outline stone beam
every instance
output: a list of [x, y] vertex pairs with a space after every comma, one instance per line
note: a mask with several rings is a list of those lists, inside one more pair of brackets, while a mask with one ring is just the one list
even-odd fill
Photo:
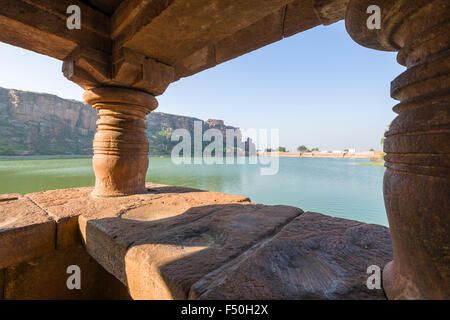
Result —
[[111, 36], [115, 41], [115, 48], [119, 49], [124, 46], [125, 43], [131, 39], [145, 26], [149, 24], [167, 8], [171, 5], [174, 0], [124, 0], [116, 10], [111, 18]]
[[[143, 90], [155, 95], [162, 94], [169, 83], [209, 68], [286, 37], [324, 23], [329, 24], [342, 18], [348, 0], [250, 0], [244, 2], [233, 0], [130, 0], [109, 2], [80, 0], [73, 1], [31, 0], [0, 0], [0, 25], [2, 29], [0, 40], [66, 61], [64, 68], [67, 77], [85, 88], [107, 85], [129, 86]], [[70, 30], [66, 28], [67, 7], [73, 4], [80, 6], [82, 13], [82, 30]], [[145, 64], [131, 62], [127, 59], [120, 58], [124, 50], [145, 57]]]
[[215, 39], [207, 42], [205, 46], [189, 55], [182, 58], [173, 65], [176, 71], [177, 78], [186, 77], [240, 56], [282, 39], [312, 28], [322, 24], [330, 24], [343, 19], [345, 14], [346, 7], [348, 0], [296, 0], [290, 2], [246, 27], [241, 29], [222, 39]]
[[124, 0], [84, 0], [84, 2], [86, 2], [110, 16], [114, 13], [116, 9], [120, 4]]
[[[115, 48], [125, 46], [164, 63], [171, 65], [203, 48], [209, 43], [213, 43], [225, 38], [249, 26], [270, 14], [281, 9], [295, 0], [249, 0], [245, 1], [225, 0], [199, 0], [193, 1], [175, 0], [173, 1], [156, 1], [159, 6], [151, 5], [146, 9], [141, 9], [141, 13], [149, 9], [153, 14], [148, 13], [145, 20], [137, 17], [127, 25], [133, 25], [132, 32], [124, 32], [129, 35], [125, 38], [117, 35], [115, 39]], [[114, 27], [123, 30], [128, 30], [125, 25], [115, 22], [124, 20], [113, 18], [113, 29], [112, 33], [115, 34]], [[115, 14], [117, 18], [121, 16], [121, 11], [130, 10], [128, 6], [120, 6]]]
[[350, 0], [314, 0], [314, 9], [318, 18], [323, 25], [329, 25], [333, 23], [337, 22], [345, 18], [346, 9], [348, 4]]
[[87, 29], [103, 37], [108, 38], [110, 35], [110, 21], [109, 17], [77, 0], [74, 1], [70, 0], [66, 1], [42, 0], [21, 0], [24, 2], [34, 7], [56, 16], [66, 21], [68, 16], [67, 9], [70, 5], [76, 5], [80, 8], [82, 16], [82, 29]]
[[[395, 79], [391, 85], [391, 96], [401, 102], [393, 109], [399, 115], [392, 123], [386, 135], [384, 150], [387, 154], [385, 158], [387, 168], [384, 179], [384, 198], [391, 232], [394, 254], [394, 260], [385, 267], [383, 273], [383, 285], [388, 298], [393, 299], [450, 299], [449, 253], [450, 233], [450, 197], [450, 85], [450, 2], [446, 0], [351, 0], [346, 15], [346, 27], [352, 38], [361, 45], [379, 50], [398, 51], [398, 62], [407, 67], [406, 71]], [[367, 29], [367, 8], [371, 5], [377, 5], [381, 10], [381, 29]]]
[[[109, 37], [109, 18], [105, 15], [78, 1], [74, 0], [61, 0], [57, 1], [45, 0], [17, 0], [13, 1], [5, 0], [0, 0], [0, 41], [27, 49], [62, 60], [78, 46], [86, 47], [105, 52], [111, 52], [112, 43]], [[81, 30], [69, 30], [66, 24], [68, 15], [66, 13], [68, 5], [76, 5], [80, 6], [82, 13], [82, 26]]]
[[312, 28], [317, 26], [321, 24], [321, 20], [320, 20], [314, 7], [315, 5], [315, 0], [297, 0], [287, 5], [285, 14], [283, 30], [283, 36], [288, 37], [298, 33]]

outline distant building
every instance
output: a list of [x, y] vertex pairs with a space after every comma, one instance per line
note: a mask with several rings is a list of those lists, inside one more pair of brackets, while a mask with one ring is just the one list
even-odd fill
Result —
[[256, 145], [255, 145], [250, 137], [248, 137], [244, 144], [245, 144], [244, 151], [245, 149], [245, 156], [255, 156], [256, 154]]

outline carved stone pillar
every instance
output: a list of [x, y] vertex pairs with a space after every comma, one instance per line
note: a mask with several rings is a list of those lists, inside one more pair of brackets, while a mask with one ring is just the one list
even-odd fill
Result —
[[[383, 273], [383, 283], [385, 291], [389, 299], [450, 299], [450, 102], [450, 1], [444, 0], [352, 0], [347, 8], [346, 22], [347, 30], [354, 40], [364, 46], [380, 50], [399, 51], [398, 62], [408, 69], [391, 83], [391, 97], [401, 101], [393, 110], [399, 115], [392, 123], [384, 144], [387, 171], [384, 180], [384, 194], [394, 251], [394, 260], [385, 267]], [[369, 16], [366, 9], [371, 5], [378, 5], [381, 10], [381, 29], [368, 30], [367, 23]]]
[[93, 164], [96, 180], [94, 195], [104, 197], [121, 196], [145, 192], [145, 179], [148, 166], [148, 156], [149, 146], [145, 131], [146, 127], [145, 122], [145, 116], [157, 107], [157, 102], [153, 95], [138, 90], [115, 87], [101, 87], [92, 89], [86, 91], [83, 97], [86, 102], [99, 111], [99, 119], [97, 123], [97, 132], [94, 139], [93, 146], [94, 151]]
[[77, 47], [64, 59], [63, 72], [65, 77], [85, 89], [84, 100], [99, 111], [98, 130], [93, 142], [94, 152], [93, 164], [96, 180], [95, 195], [103, 197], [121, 196], [145, 192], [145, 177], [148, 166], [148, 153], [149, 147], [145, 132], [145, 116], [157, 107], [155, 96], [161, 95], [173, 81], [177, 79], [174, 68], [127, 48], [117, 48], [114, 53], [99, 51], [92, 48]]

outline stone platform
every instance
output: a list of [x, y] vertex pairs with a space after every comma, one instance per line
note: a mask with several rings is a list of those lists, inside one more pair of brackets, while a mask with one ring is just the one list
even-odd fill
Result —
[[[393, 259], [389, 230], [381, 226], [334, 218], [288, 206], [266, 206], [252, 203], [245, 197], [149, 183], [145, 193], [126, 197], [108, 198], [96, 198], [91, 195], [92, 188], [82, 188], [48, 191], [24, 195], [3, 195], [0, 199], [0, 287], [0, 298], [13, 299], [44, 298], [51, 299], [101, 298], [106, 299], [376, 299], [385, 299], [384, 290], [369, 290], [366, 285], [368, 267], [375, 264], [381, 268]], [[82, 290], [69, 291], [66, 287], [67, 265], [79, 265], [82, 273]]]

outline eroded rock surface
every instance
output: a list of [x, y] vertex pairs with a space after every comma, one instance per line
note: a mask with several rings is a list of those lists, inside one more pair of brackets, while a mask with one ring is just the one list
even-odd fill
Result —
[[3, 195], [2, 197], [5, 201], [0, 200], [0, 269], [4, 267], [24, 261], [52, 251], [55, 245], [55, 224], [47, 215], [44, 211], [27, 198], [17, 198], [17, 195]]
[[370, 225], [354, 221], [334, 218], [316, 213], [307, 212], [294, 220], [273, 237], [250, 250], [230, 263], [216, 270], [193, 285], [189, 298], [194, 299], [357, 299], [386, 299], [382, 290], [368, 290], [366, 283], [368, 277], [367, 268], [372, 265], [377, 265], [382, 269], [392, 258], [391, 242], [388, 228], [376, 225]]

